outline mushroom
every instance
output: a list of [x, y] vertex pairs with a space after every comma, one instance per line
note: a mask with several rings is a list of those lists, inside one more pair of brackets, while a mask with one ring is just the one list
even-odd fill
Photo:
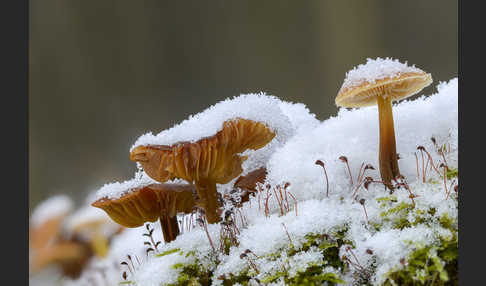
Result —
[[379, 162], [380, 172], [382, 180], [388, 188], [393, 189], [391, 181], [400, 174], [397, 155], [392, 108], [392, 102], [409, 97], [417, 93], [432, 83], [432, 79], [431, 75], [415, 67], [410, 67], [395, 60], [379, 58], [375, 60], [368, 59], [366, 65], [361, 65], [347, 73], [347, 76], [335, 100], [337, 106], [352, 108], [362, 107], [367, 106], [378, 105], [380, 141], [379, 150]]
[[113, 221], [123, 226], [132, 228], [141, 226], [146, 222], [153, 222], [159, 219], [162, 229], [163, 235], [165, 242], [169, 242], [175, 239], [180, 232], [179, 229], [176, 215], [179, 213], [191, 213], [195, 204], [194, 195], [195, 189], [193, 185], [185, 184], [151, 184], [138, 188], [134, 188], [123, 194], [120, 198], [110, 199], [106, 197], [97, 200], [91, 205], [105, 211]]
[[202, 138], [195, 142], [180, 142], [170, 145], [140, 145], [131, 150], [130, 159], [140, 163], [147, 175], [162, 183], [172, 179], [179, 178], [195, 185], [200, 200], [199, 205], [204, 208], [208, 223], [215, 223], [221, 221], [218, 212], [219, 205], [216, 184], [225, 184], [229, 182], [242, 172], [242, 163], [248, 158], [239, 154], [248, 149], [256, 150], [262, 148], [272, 140], [276, 134], [263, 123], [241, 118], [225, 121], [221, 130], [212, 136]]
[[63, 275], [70, 277], [74, 279], [78, 277], [92, 256], [92, 251], [89, 245], [79, 241], [60, 239], [55, 243], [38, 250], [35, 256], [32, 260], [31, 269], [32, 273], [36, 273], [50, 265], [59, 265], [62, 269]]
[[67, 215], [72, 211], [73, 203], [71, 199], [64, 195], [56, 195], [40, 203], [32, 212], [31, 221], [29, 228], [29, 245], [33, 252], [44, 247], [54, 240], [59, 236], [61, 224]]
[[262, 167], [250, 172], [246, 176], [241, 176], [234, 182], [234, 188], [240, 189], [245, 191], [241, 197], [241, 203], [247, 202], [249, 199], [249, 195], [257, 192], [257, 183], [263, 184], [266, 178], [267, 172], [266, 167]]
[[78, 240], [74, 237], [70, 239], [66, 239], [61, 232], [61, 227], [67, 216], [72, 211], [73, 203], [70, 198], [64, 195], [56, 195], [40, 203], [32, 212], [31, 223], [29, 228], [30, 268], [32, 274], [38, 273], [48, 266], [53, 265], [59, 266], [62, 270], [63, 275], [68, 276], [74, 279], [79, 276], [82, 270], [93, 254], [89, 244]]
[[95, 255], [102, 258], [107, 255], [111, 238], [119, 232], [119, 226], [110, 220], [106, 214], [100, 210], [93, 208], [89, 205], [83, 207], [67, 218], [64, 228], [67, 236], [78, 239], [90, 245]]

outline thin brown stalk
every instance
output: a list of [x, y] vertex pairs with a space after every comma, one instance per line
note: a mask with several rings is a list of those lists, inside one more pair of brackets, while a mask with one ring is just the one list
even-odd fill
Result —
[[291, 244], [293, 245], [293, 242], [291, 238], [287, 228], [286, 227], [284, 223], [282, 223], [283, 226], [285, 230]]
[[454, 179], [451, 183], [449, 187], [449, 190], [447, 194], [446, 199], [447, 200], [453, 189], [452, 186], [453, 188], [453, 183], [454, 185], [456, 180]]
[[319, 165], [323, 168], [326, 180], [326, 197], [328, 197], [329, 189], [329, 185], [327, 173], [325, 168], [325, 164], [320, 160], [318, 160], [314, 163], [318, 165]]
[[295, 212], [296, 216], [298, 215], [297, 206], [297, 201], [296, 199], [291, 192], [288, 192], [289, 195], [293, 198], [295, 206]]
[[416, 160], [417, 175], [417, 181], [420, 177], [419, 172], [419, 167], [418, 158], [416, 152], [414, 152], [414, 153]]

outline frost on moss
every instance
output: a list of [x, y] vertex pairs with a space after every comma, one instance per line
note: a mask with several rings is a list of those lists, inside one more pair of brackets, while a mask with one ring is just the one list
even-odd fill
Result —
[[407, 259], [402, 260], [402, 267], [393, 270], [388, 273], [384, 285], [458, 285], [458, 246], [457, 235], [454, 234], [452, 238], [448, 239], [442, 238], [441, 242], [438, 246], [428, 245], [417, 245], [415, 250], [409, 255]]
[[[352, 258], [356, 242], [349, 239], [348, 228], [345, 224], [338, 230], [316, 233], [312, 232], [305, 235], [301, 241], [295, 244], [291, 242], [275, 251], [262, 256], [252, 256], [253, 265], [260, 265], [273, 263], [280, 266], [264, 273], [259, 273], [259, 268], [250, 265], [239, 271], [225, 273], [216, 277], [213, 272], [221, 261], [216, 261], [214, 269], [207, 269], [196, 259], [193, 263], [185, 264], [181, 263], [173, 264], [173, 268], [181, 269], [176, 283], [166, 284], [171, 286], [180, 285], [212, 285], [217, 281], [221, 285], [323, 285], [325, 281], [328, 285], [349, 284], [350, 279], [361, 285], [458, 285], [457, 263], [458, 247], [457, 230], [458, 232], [457, 218], [450, 218], [447, 212], [440, 215], [434, 207], [427, 208], [407, 202], [399, 202], [396, 195], [388, 195], [376, 198], [378, 205], [381, 210], [380, 215], [382, 219], [371, 224], [375, 232], [383, 229], [400, 230], [422, 226], [432, 229], [433, 237], [426, 243], [409, 240], [403, 241], [412, 249], [406, 257], [396, 261], [396, 265], [386, 273], [384, 281], [376, 284], [372, 277], [377, 263], [375, 255], [370, 249], [366, 250], [372, 261], [365, 266], [360, 266], [358, 261]], [[311, 255], [315, 258], [306, 263], [301, 264], [296, 268], [291, 261], [301, 261], [299, 256]], [[349, 257], [344, 259], [342, 252], [345, 247]], [[182, 252], [177, 249], [165, 251], [171, 253]], [[433, 182], [425, 185], [434, 186]]]
[[[217, 279], [222, 281], [222, 285], [233, 285], [237, 284], [246, 285], [250, 285], [251, 281], [265, 285], [279, 282], [288, 285], [321, 285], [325, 282], [329, 285], [335, 285], [339, 283], [346, 283], [340, 278], [341, 274], [345, 269], [345, 265], [339, 256], [339, 249], [343, 244], [351, 243], [344, 238], [345, 230], [333, 232], [334, 235], [309, 233], [305, 237], [304, 243], [297, 247], [291, 243], [280, 249], [263, 257], [255, 257], [255, 260], [262, 260], [271, 262], [275, 262], [280, 265], [279, 270], [269, 273], [264, 273], [261, 275], [257, 275], [258, 269], [249, 267], [236, 274], [230, 272], [219, 276]], [[299, 266], [298, 271], [290, 271], [291, 259], [307, 252], [320, 253], [320, 259]]]
[[414, 250], [405, 258], [404, 256], [400, 261], [400, 266], [394, 268], [386, 274], [386, 279], [383, 285], [458, 285], [458, 226], [457, 221], [449, 217], [447, 212], [438, 218], [435, 208], [430, 208], [426, 211], [414, 208], [410, 205], [400, 203], [397, 207], [391, 208], [381, 214], [384, 216], [394, 213], [400, 213], [400, 211], [407, 210], [393, 222], [392, 227], [401, 229], [418, 225], [423, 224], [429, 227], [440, 227], [443, 231], [437, 234], [438, 243], [432, 243], [428, 244], [418, 243], [414, 244], [412, 240], [407, 242], [413, 246]]

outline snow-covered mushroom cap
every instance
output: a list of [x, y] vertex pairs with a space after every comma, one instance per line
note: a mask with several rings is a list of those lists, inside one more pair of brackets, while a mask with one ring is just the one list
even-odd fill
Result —
[[262, 148], [272, 140], [276, 134], [269, 129], [264, 123], [241, 118], [236, 118], [222, 123], [222, 130], [211, 136], [205, 137], [195, 142], [178, 142], [172, 145], [142, 145], [133, 149], [130, 155], [131, 160], [139, 162], [150, 177], [160, 182], [164, 182], [178, 178], [193, 183], [202, 180], [208, 180], [222, 184], [226, 184], [242, 172], [242, 164], [248, 157], [240, 154], [249, 149], [256, 150]]
[[37, 205], [35, 209], [32, 211], [31, 220], [32, 227], [36, 228], [40, 226], [50, 219], [64, 217], [73, 209], [73, 202], [68, 196], [64, 195], [57, 195], [52, 197], [51, 197]]
[[29, 244], [32, 250], [36, 251], [46, 246], [58, 237], [61, 225], [66, 216], [73, 210], [73, 202], [67, 195], [56, 195], [40, 203], [32, 212], [29, 239]]
[[394, 101], [406, 98], [415, 94], [432, 83], [432, 79], [431, 74], [425, 72], [413, 66], [411, 67], [406, 64], [401, 63], [397, 60], [376, 58], [378, 59], [368, 59], [366, 64], [362, 64], [347, 73], [343, 84], [335, 100], [337, 106], [352, 108], [376, 105], [377, 103], [376, 96], [391, 97], [391, 101]]
[[350, 107], [360, 107], [372, 105], [378, 105], [380, 137], [379, 161], [381, 178], [388, 188], [393, 189], [392, 181], [400, 175], [396, 145], [392, 107], [393, 101], [405, 98], [417, 93], [425, 87], [431, 84], [432, 80], [432, 76], [415, 67], [410, 67], [406, 64], [401, 63], [397, 60], [376, 58], [376, 60], [368, 59], [367, 63], [356, 68], [348, 72], [344, 83], [335, 100], [337, 106]]
[[154, 179], [160, 182], [164, 182], [177, 178], [185, 180], [190, 183], [194, 183], [200, 200], [200, 205], [205, 209], [208, 222], [213, 223], [219, 221], [219, 217], [217, 213], [218, 204], [216, 183], [226, 184], [243, 172], [242, 164], [249, 157], [241, 154], [247, 150], [257, 150], [268, 144], [277, 135], [263, 123], [241, 118], [224, 121], [222, 129], [212, 136], [202, 138], [195, 142], [179, 142], [172, 145], [141, 145], [132, 150], [130, 156], [131, 160], [140, 163], [147, 174]]
[[173, 217], [179, 213], [191, 213], [195, 203], [193, 192], [195, 192], [195, 186], [187, 184], [169, 184], [153, 184], [137, 188], [131, 190], [121, 197], [117, 199], [102, 198], [94, 202], [92, 205], [105, 211], [114, 221], [123, 226], [132, 228], [141, 226], [146, 222], [154, 222], [161, 216], [166, 216]]
[[151, 132], [145, 134], [139, 137], [130, 149], [130, 153], [137, 147], [141, 145], [165, 145], [169, 146], [181, 142], [189, 142], [193, 143], [203, 138], [212, 136], [223, 129], [222, 123], [226, 121], [241, 118], [265, 124], [270, 130], [276, 134], [275, 138], [263, 148], [252, 152], [251, 156], [244, 163], [244, 169], [253, 170], [265, 165], [272, 153], [294, 135], [296, 130], [304, 124], [307, 125], [316, 124], [315, 115], [311, 114], [302, 104], [293, 104], [281, 100], [274, 96], [270, 96], [263, 93], [256, 94], [246, 94], [223, 100], [194, 115], [178, 124], [155, 135]]
[[94, 202], [92, 205], [105, 211], [115, 222], [126, 227], [137, 227], [141, 226], [146, 222], [154, 222], [159, 218], [164, 239], [167, 243], [173, 240], [178, 236], [180, 232], [176, 215], [179, 213], [183, 213], [187, 214], [191, 213], [196, 204], [194, 197], [196, 191], [194, 185], [186, 184], [169, 184], [171, 183], [161, 184], [158, 183], [131, 189], [122, 196], [116, 199], [102, 198]]

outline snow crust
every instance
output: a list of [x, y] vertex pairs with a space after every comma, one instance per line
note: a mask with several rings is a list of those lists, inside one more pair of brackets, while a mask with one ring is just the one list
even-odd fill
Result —
[[414, 66], [408, 66], [407, 63], [408, 62], [402, 63], [397, 59], [387, 58], [384, 59], [379, 57], [375, 59], [368, 58], [366, 64], [361, 64], [351, 70], [347, 72], [341, 89], [349, 88], [353, 87], [358, 86], [365, 82], [370, 83], [375, 83], [377, 80], [385, 78], [394, 78], [400, 76], [400, 74], [412, 72], [419, 73], [425, 72]]
[[68, 196], [64, 195], [58, 195], [51, 197], [37, 205], [35, 209], [32, 212], [31, 219], [31, 223], [34, 228], [40, 226], [48, 220], [57, 217], [67, 215], [73, 208], [73, 202]]

